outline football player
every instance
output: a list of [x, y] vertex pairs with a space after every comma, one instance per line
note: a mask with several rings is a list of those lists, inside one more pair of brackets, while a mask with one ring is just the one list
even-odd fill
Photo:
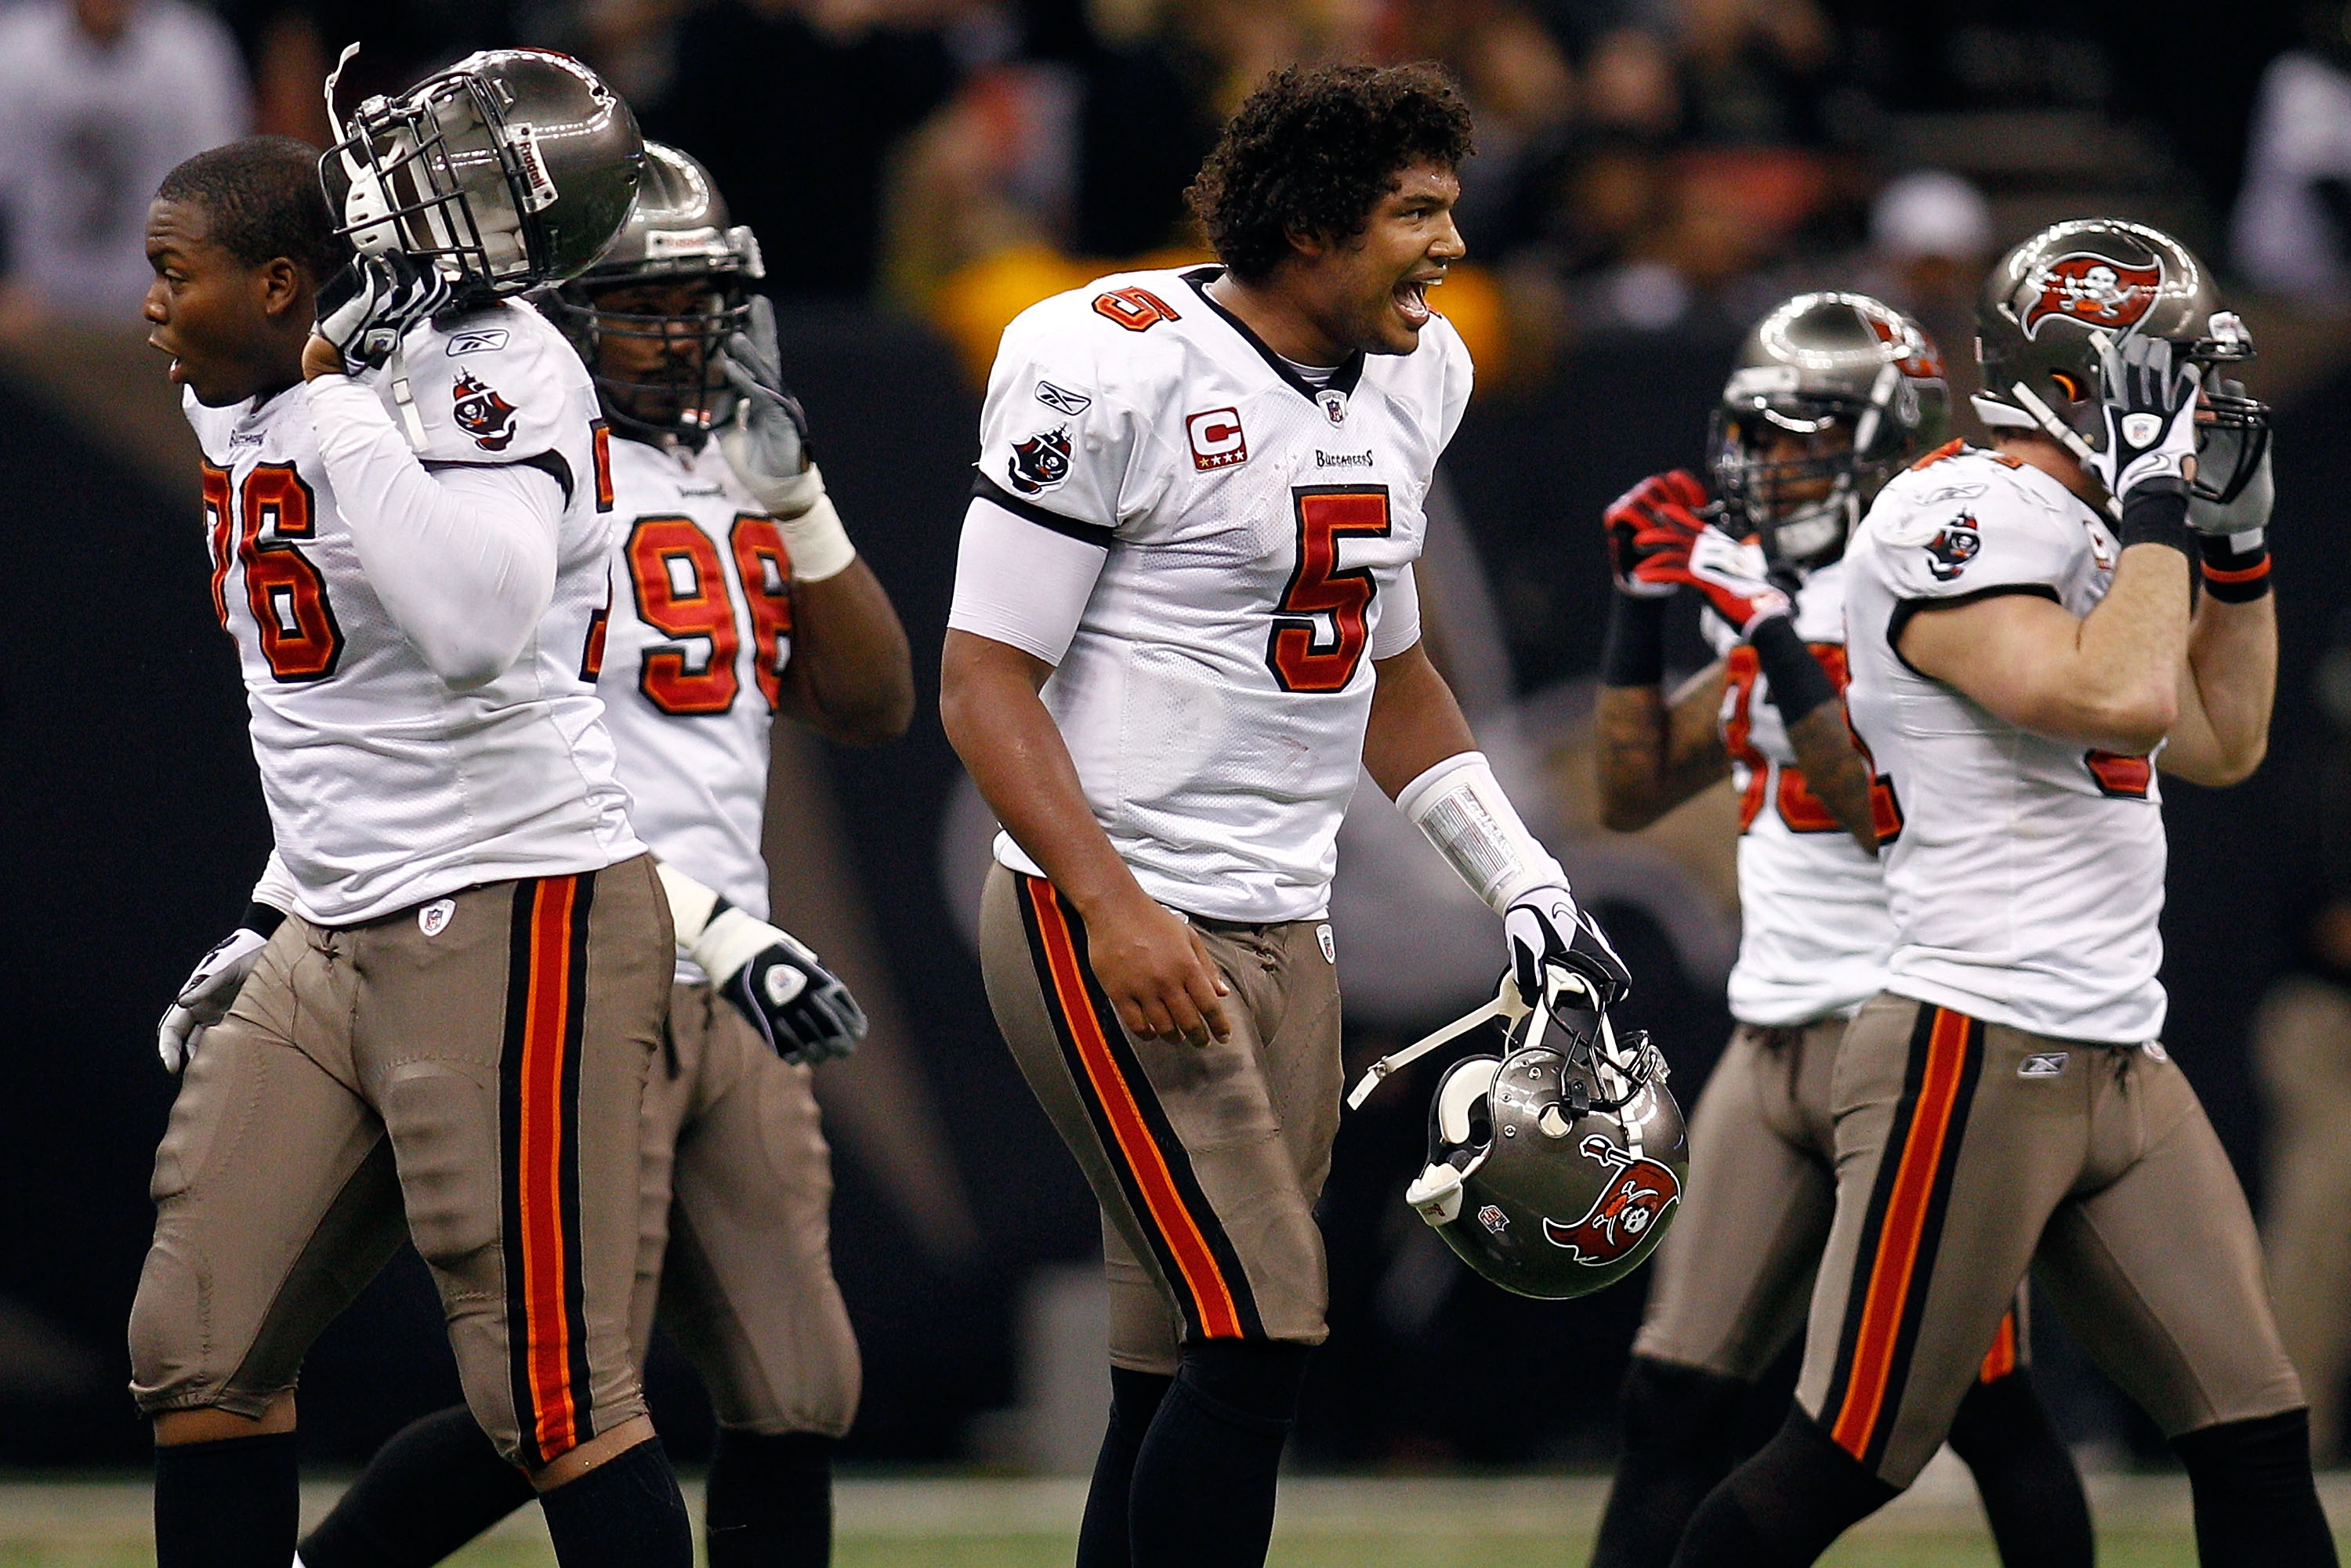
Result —
[[[887, 597], [848, 538], [809, 452], [801, 411], [782, 386], [771, 307], [744, 292], [764, 271], [751, 231], [733, 225], [706, 170], [682, 152], [649, 142], [645, 176], [623, 234], [592, 268], [542, 304], [587, 361], [612, 433], [616, 585], [598, 680], [636, 827], [656, 852], [673, 888], [681, 941], [666, 1055], [645, 1096], [645, 1205], [633, 1341], [642, 1358], [658, 1315], [703, 1375], [719, 1421], [705, 1502], [712, 1568], [820, 1568], [831, 1559], [830, 1452], [854, 1416], [860, 1374], [856, 1343], [830, 1265], [830, 1166], [809, 1065], [854, 1048], [864, 1020], [846, 991], [808, 953], [764, 925], [768, 875], [760, 853], [772, 716], [782, 710], [850, 744], [874, 744], [903, 734], [914, 702], [906, 641]], [[393, 1437], [301, 1548], [307, 1568], [424, 1568], [530, 1500], [528, 1486], [461, 1406], [424, 1417]]]
[[129, 1325], [134, 1395], [155, 1427], [158, 1563], [284, 1568], [296, 1544], [295, 1379], [309, 1343], [409, 1238], [433, 1269], [472, 1415], [533, 1484], [565, 1564], [688, 1564], [692, 1541], [675, 1479], [645, 1410], [629, 1333], [639, 1225], [638, 1111], [669, 1006], [673, 923], [653, 859], [632, 829], [593, 686], [580, 670], [605, 606], [609, 495], [593, 388], [561, 333], [507, 293], [582, 269], [619, 230], [643, 161], [630, 112], [590, 72], [560, 57], [517, 50], [473, 56], [396, 100], [370, 99], [329, 166], [349, 188], [340, 216], [363, 256], [320, 283], [342, 240], [308, 151], [284, 141], [244, 141], [198, 156], [169, 175], [150, 212], [148, 316], [201, 444], [214, 600], [238, 648], [275, 849], [250, 927], [206, 961], [190, 992], [236, 988], [235, 1008], [196, 1039], [153, 1170], [157, 1221]]
[[1004, 829], [982, 903], [982, 967], [997, 1019], [1029, 1082], [1086, 1174], [1104, 1210], [1114, 1400], [1081, 1528], [1081, 1565], [1260, 1564], [1270, 1535], [1276, 1470], [1311, 1347], [1325, 1338], [1325, 1258], [1311, 1207], [1329, 1167], [1342, 1074], [1335, 954], [1326, 916], [1339, 820], [1364, 768], [1503, 918], [1513, 976], [1524, 995], [1576, 975], [1613, 1001], [1625, 973], [1503, 794], [1422, 643], [1414, 575], [1433, 469], [1470, 395], [1468, 357], [1427, 296], [1464, 249], [1451, 217], [1471, 128], [1462, 99], [1428, 67], [1281, 71], [1242, 104], [1192, 189], [1219, 265], [1115, 275], [1029, 308], [1007, 329], [990, 380], [944, 658], [942, 713], [948, 735]]
[[[1861, 512], [1893, 476], [1941, 441], [1949, 409], [1938, 349], [1912, 319], [1863, 295], [1812, 293], [1782, 301], [1750, 332], [1715, 413], [1712, 465], [1720, 504], [1687, 471], [1646, 479], [1604, 515], [1617, 585], [1598, 708], [1603, 807], [1611, 828], [1636, 830], [1727, 777], [1740, 794], [1741, 948], [1728, 988], [1736, 1029], [1690, 1121], [1690, 1181], [1677, 1225], [1660, 1247], [1645, 1320], [1625, 1376], [1623, 1457], [1593, 1552], [1595, 1568], [1666, 1568], [1693, 1509], [1738, 1458], [1739, 1415], [1751, 1387], [1798, 1333], [1835, 1200], [1831, 1085], [1838, 1041], [1854, 1012], [1882, 988], [1893, 938], [1876, 850], [1887, 819], [1873, 809], [1873, 771], [1852, 742], [1843, 711], [1845, 546]], [[2093, 1536], [2079, 1479], [2031, 1390], [2022, 1312], [2002, 1321], [1952, 1429], [1953, 1446], [1974, 1470], [1996, 1541], [2009, 1567], [2090, 1563]], [[1663, 612], [1682, 588], [1702, 595], [1704, 632], [1721, 656], [1668, 700], [1663, 690]]]
[[2189, 1476], [2204, 1564], [2332, 1565], [2336, 1553], [2311, 1479], [2304, 1396], [2275, 1329], [2252, 1220], [2228, 1158], [2160, 1036], [2166, 1010], [2158, 927], [2167, 858], [2157, 769], [2211, 787], [2243, 779], [2264, 755], [2277, 657], [2266, 549], [2266, 413], [2224, 374], [2252, 346], [2196, 258], [2169, 236], [2140, 225], [2096, 219], [2056, 224], [2008, 253], [1988, 280], [1976, 314], [1990, 452], [1949, 445], [1885, 486], [1847, 552], [1851, 718], [1887, 792], [1880, 841], [1895, 938], [1884, 991], [1863, 1007], [1841, 1043], [1834, 1094], [1838, 1203], [1814, 1289], [1795, 1407], [1777, 1435], [1712, 1491], [1693, 1516], [1676, 1563], [1693, 1568], [1812, 1563], [1840, 1532], [1907, 1486], [1946, 1436], [2028, 1264], [2095, 1357], [2169, 1437]]

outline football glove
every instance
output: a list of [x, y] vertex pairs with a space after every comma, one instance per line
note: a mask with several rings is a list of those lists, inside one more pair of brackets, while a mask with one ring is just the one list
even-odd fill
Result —
[[1706, 527], [1697, 513], [1708, 503], [1701, 482], [1687, 471], [1677, 470], [1648, 477], [1624, 494], [1603, 513], [1613, 577], [1618, 591], [1637, 598], [1666, 598], [1688, 580], [1687, 572], [1690, 549]]
[[434, 265], [396, 250], [355, 257], [320, 286], [315, 330], [340, 353], [348, 374], [380, 366], [387, 361], [410, 326], [441, 309], [451, 298], [450, 284]]
[[1504, 911], [1505, 935], [1512, 976], [1522, 998], [1557, 1000], [1554, 969], [1563, 969], [1587, 979], [1596, 992], [1597, 1006], [1605, 1009], [1630, 993], [1630, 973], [1589, 912], [1580, 910], [1568, 888], [1555, 884], [1530, 890]]
[[225, 1019], [269, 938], [265, 933], [242, 925], [212, 947], [199, 961], [158, 1024], [158, 1051], [166, 1071], [180, 1074], [207, 1031]]
[[2240, 549], [2250, 549], [2258, 544], [2270, 518], [2275, 497], [2270, 451], [2264, 450], [2252, 476], [2234, 499], [2225, 505], [2199, 497], [2191, 490], [2187, 517], [2191, 529], [2208, 537], [2229, 537], [2255, 536], [2251, 543], [2241, 544]]
[[731, 904], [714, 892], [664, 863], [658, 870], [671, 905], [679, 947], [711, 977], [715, 988], [736, 1007], [773, 1050], [787, 1061], [808, 1064], [851, 1054], [867, 1033], [867, 1018], [846, 987], [823, 966], [810, 949], [780, 929]]
[[1756, 539], [1735, 540], [1717, 528], [1704, 528], [1689, 550], [1686, 578], [1704, 597], [1715, 612], [1746, 639], [1763, 621], [1792, 612], [1790, 597], [1769, 580], [1761, 546]]
[[736, 414], [720, 429], [720, 444], [726, 460], [763, 509], [781, 521], [794, 518], [808, 511], [825, 492], [821, 476], [810, 459], [808, 420], [803, 407], [784, 384], [773, 303], [762, 295], [750, 300], [748, 331], [731, 334], [718, 361], [720, 371], [740, 396]]
[[2106, 437], [2104, 450], [2092, 453], [2087, 465], [2118, 504], [2127, 500], [2131, 492], [2152, 482], [2184, 492], [2188, 485], [2183, 465], [2196, 454], [2198, 372], [2194, 363], [2174, 356], [2174, 345], [2164, 339], [2131, 336], [2117, 346], [2110, 340], [2100, 343], [2102, 406]]

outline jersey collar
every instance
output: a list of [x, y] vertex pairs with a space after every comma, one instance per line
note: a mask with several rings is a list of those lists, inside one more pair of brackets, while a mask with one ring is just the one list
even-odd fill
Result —
[[1179, 275], [1212, 311], [1224, 320], [1266, 363], [1280, 380], [1320, 408], [1326, 394], [1335, 392], [1343, 398], [1351, 398], [1363, 374], [1365, 357], [1361, 350], [1351, 352], [1334, 371], [1327, 386], [1317, 388], [1298, 374], [1284, 358], [1264, 342], [1244, 321], [1208, 294], [1205, 286], [1223, 276], [1226, 270], [1222, 266], [1207, 266]]

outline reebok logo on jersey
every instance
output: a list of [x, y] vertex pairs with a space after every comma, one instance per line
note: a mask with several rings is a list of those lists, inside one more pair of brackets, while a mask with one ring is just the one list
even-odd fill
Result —
[[1035, 391], [1036, 399], [1061, 414], [1074, 417], [1090, 406], [1092, 400], [1090, 396], [1061, 388], [1049, 382], [1040, 380]]
[[1247, 463], [1249, 456], [1246, 440], [1236, 408], [1221, 408], [1186, 416], [1186, 429], [1196, 470], [1206, 472]]
[[502, 328], [476, 329], [451, 335], [446, 351], [449, 358], [505, 348], [508, 340], [508, 330]]
[[2020, 1078], [2030, 1079], [2053, 1078], [2062, 1075], [2069, 1061], [2069, 1051], [2050, 1051], [2028, 1054], [2020, 1064], [2016, 1073]]
[[1040, 433], [1015, 444], [1008, 465], [1008, 475], [1016, 491], [1025, 495], [1033, 495], [1062, 483], [1071, 471], [1071, 438], [1067, 425]]
[[514, 436], [513, 421], [517, 409], [469, 371], [459, 374], [452, 388], [455, 420], [485, 451], [500, 452], [511, 444]]
[[1980, 550], [1981, 540], [1977, 523], [1970, 513], [1962, 513], [1960, 517], [1938, 529], [1923, 546], [1930, 556], [1929, 571], [1938, 581], [1949, 581], [1958, 578]]

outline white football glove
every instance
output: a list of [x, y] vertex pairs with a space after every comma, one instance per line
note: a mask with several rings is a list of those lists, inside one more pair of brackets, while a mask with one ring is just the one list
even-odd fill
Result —
[[2197, 442], [2196, 413], [2199, 375], [2193, 362], [2174, 357], [2174, 345], [2164, 339], [2133, 336], [2123, 340], [2118, 349], [2111, 339], [2100, 344], [2101, 395], [2106, 438], [2103, 451], [2093, 452], [2087, 465], [2118, 504], [2127, 500], [2130, 493], [2153, 481], [2186, 489], [2185, 463], [2195, 455]]
[[730, 904], [713, 891], [664, 863], [659, 870], [671, 906], [680, 948], [710, 977], [714, 986], [786, 1061], [809, 1064], [852, 1054], [868, 1031], [867, 1017], [848, 989], [806, 946], [780, 929]]
[[720, 446], [730, 466], [764, 509], [781, 521], [805, 513], [824, 493], [824, 485], [810, 455], [808, 421], [804, 409], [784, 384], [773, 303], [764, 296], [756, 296], [750, 300], [748, 331], [731, 334], [719, 358], [719, 369], [739, 395], [737, 413], [719, 431]]
[[433, 263], [419, 261], [402, 251], [392, 250], [354, 258], [319, 287], [315, 330], [340, 353], [348, 374], [381, 365], [388, 360], [409, 327], [438, 311], [450, 301], [451, 285]]
[[180, 1073], [199, 1046], [205, 1033], [225, 1019], [269, 938], [262, 933], [241, 925], [204, 955], [158, 1025], [158, 1053], [167, 1072]]
[[1521, 998], [1531, 1002], [1541, 997], [1547, 1004], [1557, 999], [1552, 969], [1564, 969], [1590, 981], [1601, 1008], [1610, 1007], [1631, 991], [1630, 973], [1590, 914], [1579, 908], [1568, 888], [1556, 884], [1531, 889], [1510, 904], [1503, 916], [1511, 972]]

